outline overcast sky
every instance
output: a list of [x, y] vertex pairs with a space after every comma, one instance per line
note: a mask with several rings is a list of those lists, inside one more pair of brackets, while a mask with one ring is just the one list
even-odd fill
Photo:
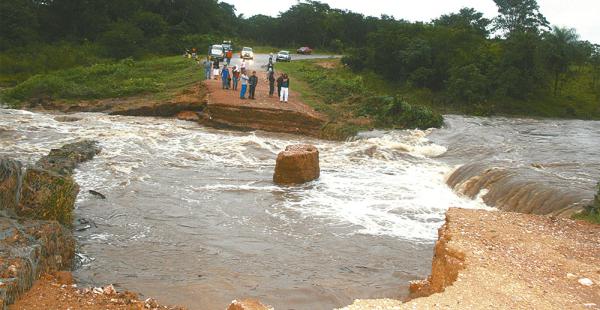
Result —
[[[493, 0], [384, 0], [320, 0], [334, 8], [345, 9], [371, 16], [378, 16], [385, 14], [412, 21], [429, 21], [446, 13], [456, 12], [463, 7], [471, 7], [484, 13], [486, 17], [491, 18], [497, 15], [497, 8]], [[542, 12], [552, 25], [575, 27], [581, 39], [600, 44], [600, 0], [537, 0]], [[279, 12], [284, 11], [297, 2], [297, 0], [225, 0], [223, 1], [235, 5], [238, 14], [243, 14], [247, 17], [258, 14], [276, 16]]]

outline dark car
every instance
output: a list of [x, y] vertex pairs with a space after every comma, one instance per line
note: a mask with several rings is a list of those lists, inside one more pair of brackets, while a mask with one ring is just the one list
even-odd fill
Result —
[[220, 61], [223, 61], [225, 54], [224, 50], [222, 45], [215, 44], [215, 45], [210, 46], [209, 51], [209, 55], [212, 60], [216, 59]]
[[289, 52], [290, 51], [279, 51], [276, 57], [276, 61], [279, 62], [287, 62], [291, 61], [291, 56]]
[[233, 48], [232, 41], [223, 41], [222, 45], [225, 52], [232, 51], [233, 51]]
[[308, 55], [312, 54], [313, 50], [309, 47], [308, 47], [304, 46], [306, 47], [299, 47], [301, 48], [297, 49], [297, 53], [299, 54], [303, 54]]

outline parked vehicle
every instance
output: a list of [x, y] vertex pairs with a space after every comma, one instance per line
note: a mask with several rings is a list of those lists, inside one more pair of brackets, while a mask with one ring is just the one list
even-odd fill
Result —
[[224, 41], [223, 41], [222, 45], [225, 52], [231, 51], [233, 50], [233, 46], [232, 41], [226, 41], [228, 40]]
[[211, 59], [218, 59], [219, 61], [223, 61], [225, 54], [224, 47], [221, 45], [216, 44], [211, 46], [209, 51], [209, 55]]
[[303, 54], [308, 55], [312, 54], [313, 51], [314, 50], [309, 47], [305, 47], [307, 46], [303, 47], [299, 47], [301, 48], [297, 49], [297, 53], [299, 54]]
[[253, 49], [249, 47], [243, 47], [242, 51], [240, 53], [240, 57], [243, 59], [254, 59], [254, 56]]
[[279, 51], [277, 55], [276, 60], [278, 62], [287, 62], [291, 61], [291, 56], [289, 52], [290, 51]]

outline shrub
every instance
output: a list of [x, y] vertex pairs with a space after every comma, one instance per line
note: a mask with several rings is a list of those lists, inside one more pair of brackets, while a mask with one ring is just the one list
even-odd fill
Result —
[[113, 58], [119, 59], [129, 57], [131, 56], [136, 57], [140, 55], [140, 49], [144, 39], [144, 32], [134, 24], [126, 22], [116, 22], [111, 25], [108, 31], [102, 34], [100, 38], [100, 43], [104, 46], [106, 55]]
[[574, 215], [573, 218], [585, 220], [593, 223], [600, 224], [600, 181], [596, 188], [597, 192], [592, 203], [588, 206], [584, 208], [583, 212]]
[[408, 103], [402, 98], [389, 96], [373, 96], [365, 99], [363, 103], [358, 108], [358, 114], [366, 116], [370, 116], [374, 117], [379, 126], [403, 128], [417, 128], [424, 129], [436, 127], [440, 127], [443, 123], [443, 117], [439, 114], [426, 107], [422, 106], [412, 105]]

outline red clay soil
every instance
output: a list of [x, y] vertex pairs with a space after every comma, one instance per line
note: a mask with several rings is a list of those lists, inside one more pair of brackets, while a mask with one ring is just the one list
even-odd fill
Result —
[[351, 310], [382, 309], [600, 309], [600, 225], [567, 219], [507, 212], [494, 212], [479, 210], [451, 209], [446, 214], [446, 223], [439, 231], [439, 239], [436, 244], [431, 276], [426, 280], [411, 283], [412, 297], [423, 296], [404, 303], [392, 300], [359, 300], [344, 309]]
[[31, 289], [20, 297], [14, 304], [9, 306], [10, 310], [53, 309], [112, 310], [145, 310], [150, 309], [173, 310], [182, 310], [185, 308], [163, 306], [159, 305], [156, 301], [151, 299], [139, 300], [137, 294], [129, 292], [120, 293], [115, 291], [112, 286], [107, 286], [103, 288], [79, 289], [73, 285], [72, 275], [68, 272], [59, 272], [53, 275], [44, 274], [40, 279], [36, 281]]
[[210, 80], [204, 82], [208, 91], [207, 106], [203, 123], [210, 126], [217, 127], [271, 131], [308, 135], [319, 137], [321, 129], [326, 122], [326, 117], [302, 102], [297, 92], [291, 90], [287, 104], [279, 102], [276, 89], [273, 98], [268, 95], [269, 89], [265, 72], [258, 72], [259, 82], [254, 100], [250, 99], [242, 100], [240, 96], [241, 82], [237, 91], [222, 89], [221, 80]]

